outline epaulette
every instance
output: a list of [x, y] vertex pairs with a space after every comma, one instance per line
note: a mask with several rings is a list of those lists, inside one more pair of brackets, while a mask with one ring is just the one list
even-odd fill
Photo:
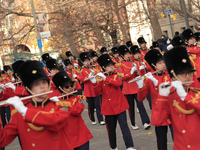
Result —
[[77, 95], [80, 99], [85, 100], [86, 100], [86, 96], [84, 95]]
[[11, 116], [13, 116], [17, 111], [17, 109], [13, 109], [11, 112]]
[[123, 77], [124, 77], [124, 74], [122, 73], [117, 73], [118, 76]]
[[63, 101], [59, 101], [55, 103], [57, 104], [55, 105], [58, 105], [64, 107], [71, 107], [71, 103], [69, 102]]

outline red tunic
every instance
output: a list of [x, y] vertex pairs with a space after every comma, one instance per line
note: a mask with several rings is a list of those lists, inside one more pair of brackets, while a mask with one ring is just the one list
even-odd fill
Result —
[[[158, 80], [158, 84], [156, 87], [154, 84], [150, 79], [146, 78], [144, 80], [144, 85], [140, 90], [138, 87], [137, 97], [138, 95], [138, 100], [141, 101], [145, 100], [145, 97], [146, 99], [148, 93], [150, 93], [152, 101], [152, 108], [151, 119], [151, 123], [152, 125], [156, 125], [156, 120], [155, 118], [159, 117], [154, 114], [155, 110], [155, 109], [157, 101], [157, 97], [159, 94], [159, 86], [161, 83], [171, 81], [171, 80], [168, 74], [166, 73], [165, 73], [161, 75], [157, 75], [153, 74], [153, 76]], [[168, 120], [166, 120], [159, 126], [164, 126], [169, 125], [172, 123]], [[163, 116], [159, 116], [161, 117]], [[159, 118], [161, 119], [163, 118]]]
[[141, 59], [145, 59], [145, 57], [146, 53], [150, 50], [146, 50], [140, 49], [141, 53]]
[[106, 115], [116, 115], [121, 113], [122, 112], [123, 112], [129, 108], [129, 105], [122, 92], [120, 88], [122, 81], [116, 73], [113, 74], [109, 76], [106, 76], [106, 80], [104, 81], [99, 82], [95, 89], [100, 89], [102, 93], [102, 101], [101, 110], [101, 114]]
[[55, 96], [59, 96], [62, 94], [60, 92], [54, 83], [53, 84], [52, 77], [49, 77], [50, 81], [50, 91], [54, 91], [52, 93], [48, 94], [50, 98]]
[[[123, 91], [122, 89], [123, 94], [127, 95], [130, 94], [135, 94], [137, 93], [137, 89], [138, 87], [136, 83], [137, 82], [133, 82], [129, 84], [128, 82], [132, 79], [136, 78], [138, 75], [135, 71], [132, 76], [131, 73], [130, 73], [133, 66], [132, 65], [130, 61], [123, 61], [121, 66], [120, 69], [120, 73], [123, 73], [124, 75], [123, 77], [122, 75], [123, 85]], [[137, 69], [139, 72], [139, 69], [137, 65]]]
[[[77, 80], [75, 78], [76, 82], [76, 86], [75, 90], [80, 90], [81, 88], [81, 86]], [[67, 70], [66, 71], [67, 73], [72, 80], [72, 69], [71, 71]], [[78, 74], [76, 72], [75, 74], [78, 76]]]
[[[200, 122], [200, 101], [199, 92], [194, 91], [190, 89], [184, 101], [182, 101], [176, 92], [174, 87], [172, 87], [171, 90], [171, 94], [167, 97], [159, 96], [157, 102], [156, 111], [158, 116], [162, 116], [162, 118], [167, 118], [171, 119], [173, 128], [174, 136], [174, 150], [186, 150], [190, 149], [195, 150], [199, 150], [200, 144], [199, 140], [200, 136], [200, 130], [199, 126]], [[158, 125], [162, 124], [162, 120], [157, 120]], [[199, 88], [198, 91], [200, 90]]]
[[70, 113], [70, 117], [69, 115], [68, 120], [69, 124], [67, 124], [64, 130], [65, 130], [67, 138], [69, 139], [69, 142], [72, 146], [74, 148], [78, 147], [86, 143], [93, 137], [89, 130], [85, 124], [83, 119], [82, 118], [81, 114], [84, 109], [84, 104], [79, 102], [80, 98], [74, 95], [68, 99], [64, 99], [64, 101], [70, 102], [72, 106], [73, 107], [69, 107], [68, 110]]
[[63, 110], [53, 102], [47, 100], [43, 102], [41, 106], [35, 105], [31, 102], [26, 105], [28, 108], [25, 117], [21, 117], [23, 116], [15, 110], [13, 110], [13, 115], [11, 121], [3, 128], [5, 129], [0, 128], [0, 147], [4, 147], [10, 143], [19, 135], [21, 141], [22, 147], [25, 150], [47, 150], [45, 149], [52, 150], [67, 150], [65, 149], [73, 150], [73, 149], [70, 145], [64, 131], [65, 126], [66, 128], [67, 121], [66, 121], [69, 116], [69, 113]]
[[90, 80], [84, 81], [84, 79], [88, 78], [88, 77], [90, 73], [90, 72], [89, 68], [86, 68], [84, 67], [81, 72], [81, 75], [80, 75], [76, 78], [81, 81], [84, 85], [84, 95], [87, 97], [95, 97], [100, 96], [101, 93], [100, 90], [94, 90], [93, 84]]
[[192, 55], [190, 57], [191, 59], [190, 60], [194, 61], [193, 66], [196, 71], [195, 74], [197, 78], [200, 78], [200, 49], [196, 46], [192, 46], [194, 47], [187, 47], [187, 50], [190, 55]]

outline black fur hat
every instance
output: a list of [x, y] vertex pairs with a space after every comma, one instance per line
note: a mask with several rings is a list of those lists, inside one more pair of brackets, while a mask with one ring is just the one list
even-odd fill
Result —
[[131, 53], [134, 55], [137, 53], [141, 53], [139, 47], [137, 45], [133, 45], [130, 49]]
[[180, 36], [176, 36], [172, 39], [171, 43], [173, 46], [174, 47], [186, 45], [182, 37]]
[[139, 44], [146, 43], [145, 39], [142, 37], [141, 37], [137, 39], [137, 41]]
[[69, 59], [65, 59], [64, 62], [65, 67], [66, 66], [70, 64], [72, 65], [71, 61]]
[[153, 48], [160, 47], [158, 42], [154, 41], [152, 44]]
[[107, 48], [106, 47], [102, 47], [100, 50], [100, 53], [103, 54], [105, 52], [107, 52]]
[[47, 60], [51, 58], [49, 54], [50, 53], [45, 53], [41, 56], [42, 58], [42, 59], [44, 62], [45, 64]]
[[105, 70], [106, 66], [110, 64], [114, 64], [113, 65], [115, 64], [112, 60], [108, 54], [104, 54], [100, 56], [97, 60], [98, 64], [100, 65], [103, 70]]
[[185, 42], [186, 41], [187, 42], [191, 37], [195, 37], [195, 36], [192, 30], [191, 29], [187, 29], [183, 31], [182, 34], [181, 34]]
[[72, 51], [68, 51], [65, 53], [67, 57], [72, 56], [73, 56], [71, 52]]
[[55, 68], [59, 69], [57, 63], [58, 62], [54, 59], [50, 59], [46, 61], [46, 65], [49, 71], [50, 70], [51, 70]]
[[113, 47], [111, 50], [113, 54], [119, 53], [118, 48], [117, 47]]
[[89, 53], [87, 52], [84, 52], [80, 53], [80, 58], [83, 63], [86, 59], [90, 60], [89, 57]]
[[3, 68], [6, 73], [8, 70], [12, 70], [10, 66], [8, 65], [4, 65]]
[[174, 47], [176, 48], [172, 48], [169, 52], [168, 50], [164, 55], [164, 59], [168, 72], [171, 78], [172, 76], [173, 78], [173, 71], [177, 76], [177, 74], [182, 72], [185, 71], [192, 70], [190, 71], [195, 71], [191, 64], [187, 51], [185, 47]]
[[96, 51], [93, 51], [90, 53], [91, 57], [98, 57], [98, 55]]
[[12, 68], [14, 72], [14, 74], [13, 74], [16, 79], [18, 75], [17, 76], [17, 72], [19, 68], [24, 62], [23, 60], [19, 60], [17, 61], [12, 64]]
[[125, 53], [128, 53], [126, 52], [131, 53], [129, 49], [126, 45], [121, 45], [118, 49], [120, 56], [122, 56], [123, 57]]
[[64, 89], [63, 88], [66, 84], [71, 82], [72, 83], [74, 84], [74, 80], [73, 82], [72, 80], [69, 76], [65, 71], [61, 71], [57, 73], [53, 76], [52, 80], [53, 82], [61, 93], [62, 93], [64, 92], [60, 89]]
[[[44, 70], [41, 62], [37, 61], [33, 61], [29, 60], [27, 61], [20, 65], [20, 66], [17, 72], [18, 75], [22, 81], [24, 86], [29, 88], [30, 90], [32, 85], [32, 84], [40, 80], [44, 79], [48, 81], [48, 83], [50, 82], [49, 79]], [[27, 91], [29, 92], [28, 89]]]
[[127, 41], [126, 44], [127, 48], [128, 47], [134, 46], [133, 45], [131, 41]]
[[163, 58], [163, 56], [160, 52], [160, 51], [156, 49], [151, 49], [153, 50], [148, 51], [145, 56], [145, 59], [149, 65], [150, 65], [153, 70], [157, 70], [156, 69], [155, 67], [157, 62]]
[[200, 32], [197, 32], [194, 34], [197, 42], [198, 41], [200, 40]]

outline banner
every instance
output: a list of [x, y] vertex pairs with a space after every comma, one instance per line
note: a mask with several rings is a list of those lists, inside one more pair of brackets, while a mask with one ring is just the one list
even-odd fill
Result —
[[41, 14], [38, 14], [38, 29], [40, 33], [42, 39], [43, 38], [50, 37], [51, 35], [49, 28], [48, 17], [46, 13], [45, 12]]

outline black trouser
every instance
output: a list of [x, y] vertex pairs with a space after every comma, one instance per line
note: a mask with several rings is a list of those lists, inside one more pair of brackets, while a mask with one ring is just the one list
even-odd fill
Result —
[[128, 95], [125, 95], [129, 104], [129, 115], [131, 122], [132, 126], [135, 126], [135, 102], [133, 101], [136, 101], [137, 106], [139, 110], [139, 112], [143, 125], [145, 124], [143, 123], [150, 123], [150, 120], [145, 108], [143, 104], [143, 102], [138, 101], [137, 96], [137, 94], [132, 94]]
[[88, 107], [88, 113], [91, 121], [93, 122], [95, 121], [94, 114], [94, 110], [96, 107], [96, 113], [99, 124], [102, 120], [103, 122], [103, 115], [101, 115], [101, 110], [100, 106], [101, 102], [100, 96], [96, 96], [98, 97], [87, 97]]
[[151, 97], [149, 92], [147, 95], [147, 99], [149, 103], [150, 110], [152, 110], [152, 102]]
[[76, 148], [73, 149], [75, 150], [89, 150], [89, 140], [88, 142]]
[[122, 132], [124, 141], [126, 146], [126, 148], [132, 147], [134, 146], [130, 130], [129, 129], [127, 122], [126, 111], [123, 112], [117, 115], [106, 115], [105, 118], [107, 130], [109, 138], [110, 146], [113, 149], [117, 147], [116, 138], [116, 131], [117, 121], [118, 121]]
[[[8, 107], [0, 107], [1, 118], [3, 126], [4, 127], [10, 120], [10, 116], [11, 118], [10, 113], [10, 106], [6, 106]], [[6, 118], [7, 116], [7, 120], [6, 122]]]
[[[157, 144], [158, 150], [167, 150], [167, 138], [168, 126], [156, 126], [155, 129], [156, 136], [157, 140]], [[172, 138], [173, 140], [173, 132], [172, 125], [169, 125], [169, 127], [171, 131]]]

